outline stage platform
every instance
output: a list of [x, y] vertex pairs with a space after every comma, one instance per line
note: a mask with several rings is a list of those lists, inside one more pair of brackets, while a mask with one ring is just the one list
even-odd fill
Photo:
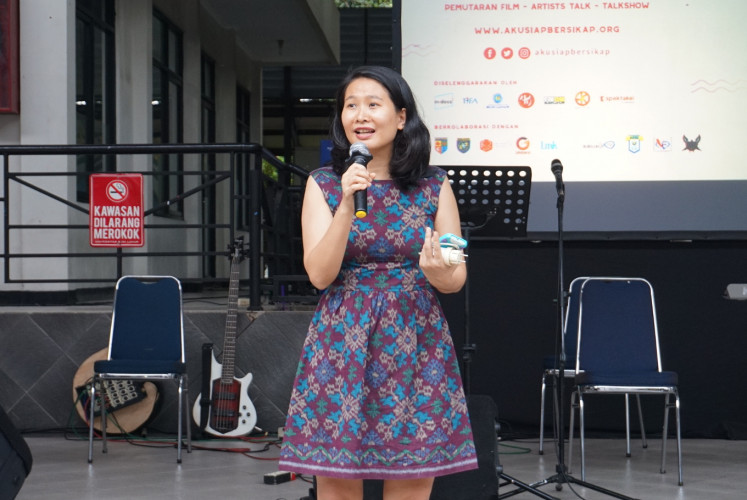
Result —
[[[197, 448], [190, 454], [185, 454], [181, 466], [175, 463], [176, 452], [172, 446], [152, 448], [121, 442], [110, 442], [108, 454], [101, 454], [101, 442], [95, 442], [94, 464], [87, 464], [87, 441], [59, 435], [27, 435], [26, 439], [32, 449], [34, 465], [16, 500], [83, 500], [103, 498], [110, 500], [148, 499], [153, 500], [201, 500], [209, 498], [256, 500], [299, 500], [307, 495], [310, 484], [299, 478], [281, 485], [265, 485], [263, 479], [265, 473], [277, 470], [278, 447], [270, 443], [268, 451], [261, 451], [267, 443], [261, 440], [251, 443], [240, 441], [195, 441]], [[592, 439], [587, 442], [587, 482], [640, 500], [732, 500], [744, 497], [747, 485], [744, 469], [747, 459], [747, 441], [730, 441], [710, 439], [684, 440], [684, 487], [677, 486], [676, 462], [669, 461], [667, 474], [659, 474], [660, 440], [650, 439], [648, 450], [634, 446], [631, 458], [625, 458], [625, 439]], [[537, 455], [537, 441], [510, 441], [500, 446], [500, 460], [505, 473], [527, 483], [538, 481], [555, 474], [555, 458], [550, 444], [546, 442], [546, 455]], [[612, 497], [574, 485], [575, 494], [566, 484], [559, 493], [552, 483], [539, 489], [561, 500], [583, 498], [589, 500], [608, 499]], [[513, 498], [530, 500], [538, 497], [524, 491]], [[220, 447], [233, 447], [234, 451], [214, 451]], [[501, 495], [512, 488], [500, 487]], [[474, 500], [466, 497], [452, 500]], [[257, 451], [240, 453], [244, 449]]]
[[[299, 479], [280, 485], [264, 485], [263, 474], [276, 470], [278, 447], [276, 432], [284, 423], [289, 395], [306, 331], [313, 312], [308, 307], [303, 310], [238, 311], [236, 376], [250, 372], [255, 376], [249, 391], [258, 415], [257, 426], [265, 431], [249, 441], [195, 440], [196, 448], [177, 465], [173, 444], [176, 421], [172, 393], [162, 398], [163, 404], [147, 427], [147, 437], [158, 441], [132, 443], [112, 441], [108, 455], [101, 453], [101, 442], [95, 442], [93, 465], [87, 463], [87, 442], [84, 426], [73, 407], [73, 378], [84, 360], [107, 345], [112, 304], [65, 307], [0, 307], [0, 403], [31, 446], [34, 461], [32, 470], [17, 499], [85, 499], [106, 496], [109, 500], [138, 498], [163, 499], [241, 498], [252, 500], [299, 500], [307, 495], [310, 485]], [[660, 440], [652, 436], [645, 451], [634, 440], [632, 457], [626, 459], [624, 439], [590, 439], [587, 443], [587, 482], [633, 497], [650, 500], [729, 500], [743, 497], [747, 487], [744, 469], [747, 459], [747, 440], [683, 439], [684, 487], [677, 486], [677, 469], [674, 438], [669, 439], [668, 473], [659, 474]], [[203, 343], [213, 343], [220, 353], [225, 327], [225, 298], [217, 295], [214, 299], [185, 297], [185, 330], [190, 381], [189, 396], [193, 402], [200, 391], [201, 353]], [[546, 442], [546, 454], [538, 456], [536, 440], [503, 441], [500, 458], [505, 473], [529, 484], [554, 475], [556, 462], [550, 441]], [[559, 493], [552, 484], [540, 488], [559, 499], [578, 498], [567, 484]], [[611, 498], [603, 494], [573, 486], [583, 499]], [[162, 392], [175, 391], [174, 384], [162, 383]], [[580, 479], [577, 456], [573, 473]], [[523, 492], [520, 497], [536, 498], [530, 493]]]

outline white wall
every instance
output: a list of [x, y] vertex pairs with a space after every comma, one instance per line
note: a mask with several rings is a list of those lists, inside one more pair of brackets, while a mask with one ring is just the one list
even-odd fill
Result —
[[[199, 0], [117, 0], [115, 21], [117, 142], [121, 144], [142, 144], [152, 142], [152, 15], [154, 6], [183, 31], [184, 53], [184, 143], [200, 143], [200, 70], [203, 51], [216, 61], [217, 119], [217, 142], [235, 142], [235, 90], [238, 81], [252, 93], [252, 142], [261, 139], [261, 68], [238, 49], [234, 33], [221, 27], [201, 8]], [[0, 144], [49, 144], [54, 145], [75, 144], [75, 0], [22, 0], [20, 4], [20, 115], [0, 115]], [[114, 276], [114, 259], [25, 259], [12, 261], [12, 279], [67, 279]], [[10, 190], [12, 224], [88, 224], [87, 214], [68, 208], [59, 202], [16, 184]], [[11, 236], [11, 252], [26, 253], [100, 252], [105, 249], [90, 248], [88, 230], [62, 230], [15, 231]], [[196, 277], [201, 275], [201, 258], [126, 258], [124, 273], [152, 273]], [[144, 251], [197, 251], [201, 249], [200, 231], [185, 229], [146, 233]], [[44, 156], [26, 156], [12, 160], [13, 170], [75, 172], [75, 158]], [[59, 176], [33, 179], [33, 183], [67, 200], [75, 200], [75, 178]], [[60, 291], [91, 285], [45, 284], [7, 284], [0, 281], [0, 291]], [[150, 170], [152, 160], [146, 155], [118, 157], [118, 169], [124, 172]], [[185, 223], [199, 223], [201, 218], [200, 195], [185, 200]], [[229, 206], [228, 184], [219, 187], [219, 213], [227, 213]], [[185, 157], [185, 169], [194, 171], [200, 168], [198, 155]], [[150, 208], [151, 184], [149, 177], [145, 176], [144, 196], [146, 209]], [[196, 186], [200, 178], [185, 176], [185, 191]], [[173, 219], [151, 217], [145, 223], [175, 223]], [[228, 160], [220, 158], [219, 168], [227, 168]], [[223, 250], [228, 242], [217, 241], [218, 249]]]
[[[75, 129], [75, 112], [74, 108], [75, 86], [74, 70], [75, 22], [74, 1], [28, 0], [19, 3], [20, 31], [20, 114], [17, 121], [17, 142], [24, 145], [41, 144], [64, 144], [73, 142]], [[11, 223], [26, 224], [67, 224], [70, 210], [57, 201], [14, 183], [10, 188], [8, 195], [12, 204]], [[23, 231], [12, 232], [10, 252], [67, 253], [70, 234], [67, 230]], [[44, 259], [11, 260], [11, 276], [15, 279], [65, 279], [67, 275], [66, 260], [61, 258]], [[19, 159], [16, 169], [25, 172], [53, 171], [68, 172], [73, 164], [66, 157], [27, 156]], [[66, 177], [33, 178], [33, 184], [63, 198], [69, 198], [71, 181]], [[15, 289], [55, 290], [64, 289], [64, 285], [46, 284], [42, 285], [13, 285]]]

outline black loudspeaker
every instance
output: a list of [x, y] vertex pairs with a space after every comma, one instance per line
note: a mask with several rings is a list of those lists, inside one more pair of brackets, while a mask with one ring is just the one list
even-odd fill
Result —
[[[496, 425], [497, 421], [497, 406], [490, 396], [482, 395], [472, 395], [468, 398], [468, 408], [478, 459], [478, 469], [444, 476], [440, 476], [435, 479], [430, 500], [498, 500], [500, 462], [499, 461]], [[383, 482], [376, 480], [364, 482], [364, 500], [381, 500], [383, 492]]]
[[469, 395], [468, 400], [468, 408], [478, 459], [478, 469], [445, 476], [440, 476], [435, 479], [430, 500], [498, 500], [499, 476], [498, 471], [500, 467], [496, 427], [497, 419], [497, 406], [491, 397], [484, 395]]
[[0, 500], [13, 500], [20, 490], [31, 469], [32, 463], [32, 457], [30, 449], [25, 441], [2, 408], [0, 408]]

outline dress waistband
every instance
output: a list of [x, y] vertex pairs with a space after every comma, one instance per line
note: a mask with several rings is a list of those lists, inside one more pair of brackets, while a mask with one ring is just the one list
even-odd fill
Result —
[[364, 267], [344, 269], [335, 281], [330, 285], [329, 289], [350, 292], [354, 291], [367, 293], [386, 292], [406, 292], [432, 289], [419, 267], [415, 268], [398, 268], [373, 271]]

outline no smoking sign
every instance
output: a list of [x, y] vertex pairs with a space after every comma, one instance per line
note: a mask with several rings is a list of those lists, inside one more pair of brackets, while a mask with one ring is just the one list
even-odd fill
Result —
[[111, 181], [107, 184], [106, 191], [107, 196], [109, 200], [115, 203], [120, 203], [124, 201], [127, 197], [128, 192], [128, 188], [127, 183], [120, 179], [116, 179]]
[[90, 207], [89, 222], [90, 246], [95, 247], [142, 247], [144, 243], [143, 202], [143, 183], [141, 174], [92, 174], [89, 178]]

